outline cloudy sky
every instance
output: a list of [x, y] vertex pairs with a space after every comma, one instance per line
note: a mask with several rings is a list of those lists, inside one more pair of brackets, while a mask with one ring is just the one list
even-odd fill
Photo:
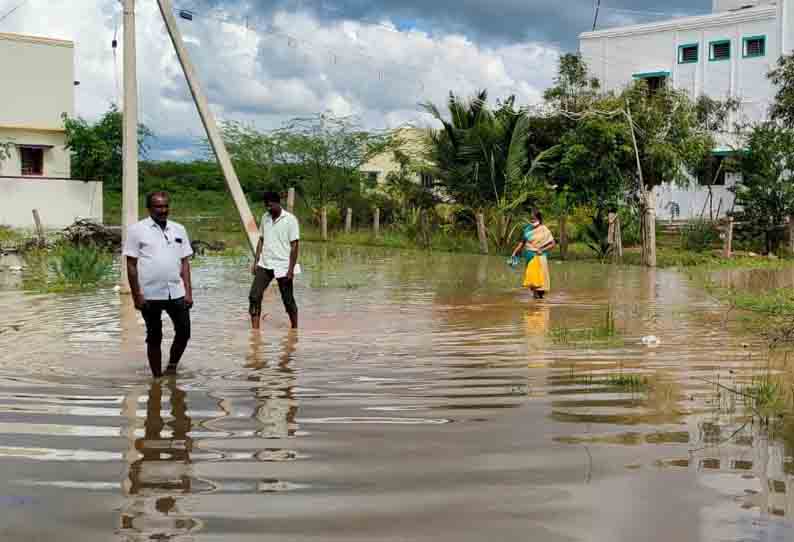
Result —
[[[494, 99], [516, 93], [522, 103], [536, 102], [553, 78], [559, 53], [577, 50], [577, 34], [593, 27], [593, 0], [172, 0], [176, 8], [194, 11], [194, 21], [179, 21], [213, 108], [220, 119], [244, 121], [263, 129], [275, 127], [288, 118], [325, 111], [357, 116], [367, 128], [389, 128], [405, 123], [428, 124], [416, 104], [426, 101], [442, 103], [450, 90], [465, 95], [486, 87]], [[15, 32], [75, 40], [76, 47], [77, 113], [93, 120], [120, 99], [122, 53], [120, 46], [115, 59], [111, 45], [116, 31], [121, 44], [121, 9], [119, 0], [0, 0], [0, 32]], [[138, 49], [141, 119], [157, 134], [153, 158], [184, 159], [194, 155], [202, 129], [162, 23], [155, 0], [138, 0]], [[599, 28], [709, 12], [712, 0], [602, 0]]]

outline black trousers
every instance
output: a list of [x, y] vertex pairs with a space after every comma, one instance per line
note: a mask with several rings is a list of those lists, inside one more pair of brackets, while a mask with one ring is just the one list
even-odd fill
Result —
[[[249, 314], [256, 317], [261, 316], [263, 295], [275, 277], [275, 271], [257, 267], [254, 279], [251, 288], [249, 296]], [[288, 315], [292, 317], [297, 315], [298, 309], [294, 296], [294, 281], [283, 276], [283, 278], [276, 279], [278, 284], [283, 304]]]
[[174, 365], [178, 364], [187, 346], [191, 333], [190, 311], [183, 297], [175, 300], [151, 300], [146, 302], [141, 312], [146, 325], [146, 332], [147, 352], [151, 369], [154, 376], [161, 376], [161, 345], [163, 337], [162, 328], [162, 311], [166, 312], [172, 321], [175, 332], [174, 341], [171, 347], [169, 363]]

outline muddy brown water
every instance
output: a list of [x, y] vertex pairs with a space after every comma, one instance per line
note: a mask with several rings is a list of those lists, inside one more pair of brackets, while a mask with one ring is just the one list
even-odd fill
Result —
[[[266, 296], [267, 320], [261, 335], [247, 330], [245, 307], [249, 280], [244, 262], [229, 258], [205, 258], [197, 262], [193, 338], [178, 379], [152, 385], [145, 366], [142, 321], [127, 302], [110, 289], [83, 295], [24, 294], [6, 270], [0, 287], [0, 540], [169, 541], [447, 541], [513, 540], [554, 541], [789, 541], [794, 539], [794, 439], [786, 430], [770, 434], [747, 421], [742, 409], [712, 385], [753, 374], [763, 362], [763, 345], [734, 320], [723, 325], [723, 310], [682, 273], [588, 265], [553, 265], [553, 294], [538, 303], [516, 287], [519, 278], [500, 258], [308, 247], [296, 293], [302, 310], [302, 331], [291, 333], [276, 293]], [[651, 334], [661, 341], [655, 348], [642, 343]], [[643, 384], [626, 387], [632, 377]]]

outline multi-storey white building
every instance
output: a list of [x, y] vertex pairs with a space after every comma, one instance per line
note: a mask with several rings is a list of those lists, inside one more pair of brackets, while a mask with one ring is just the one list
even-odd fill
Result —
[[0, 33], [0, 71], [3, 75], [0, 87], [0, 206], [0, 225], [27, 228], [33, 228], [32, 210], [37, 208], [46, 227], [60, 227], [70, 224], [78, 217], [102, 220], [102, 183], [73, 180], [70, 174], [70, 154], [66, 146], [66, 137], [62, 115], [74, 116], [74, 46], [72, 42], [37, 37]]
[[[642, 78], [652, 87], [664, 84], [689, 92], [693, 98], [703, 95], [718, 99], [735, 98], [741, 101], [741, 108], [730, 121], [759, 121], [766, 118], [776, 90], [766, 76], [782, 54], [790, 54], [794, 45], [794, 0], [714, 0], [711, 14], [615, 28], [585, 33], [580, 36], [580, 51], [592, 74], [598, 78], [606, 90], [619, 90], [634, 80]], [[736, 145], [720, 134], [716, 134], [718, 143], [711, 168], [712, 173], [684, 188], [668, 184], [655, 188], [658, 218], [694, 218], [711, 213], [723, 215], [733, 207], [733, 194], [727, 189], [737, 181], [734, 175], [721, 173], [719, 163]]]

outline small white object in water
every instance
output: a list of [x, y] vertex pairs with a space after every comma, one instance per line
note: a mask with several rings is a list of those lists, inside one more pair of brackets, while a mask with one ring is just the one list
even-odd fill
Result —
[[121, 287], [119, 285], [115, 285], [117, 286], [114, 286], [113, 291], [118, 293], [119, 292], [121, 291]]
[[659, 346], [661, 341], [660, 342], [659, 338], [653, 335], [649, 335], [642, 338], [642, 344], [643, 344], [649, 347], [655, 347]]
[[21, 266], [10, 266], [8, 269], [11, 271], [15, 272], [19, 272], [23, 270], [23, 267]]

